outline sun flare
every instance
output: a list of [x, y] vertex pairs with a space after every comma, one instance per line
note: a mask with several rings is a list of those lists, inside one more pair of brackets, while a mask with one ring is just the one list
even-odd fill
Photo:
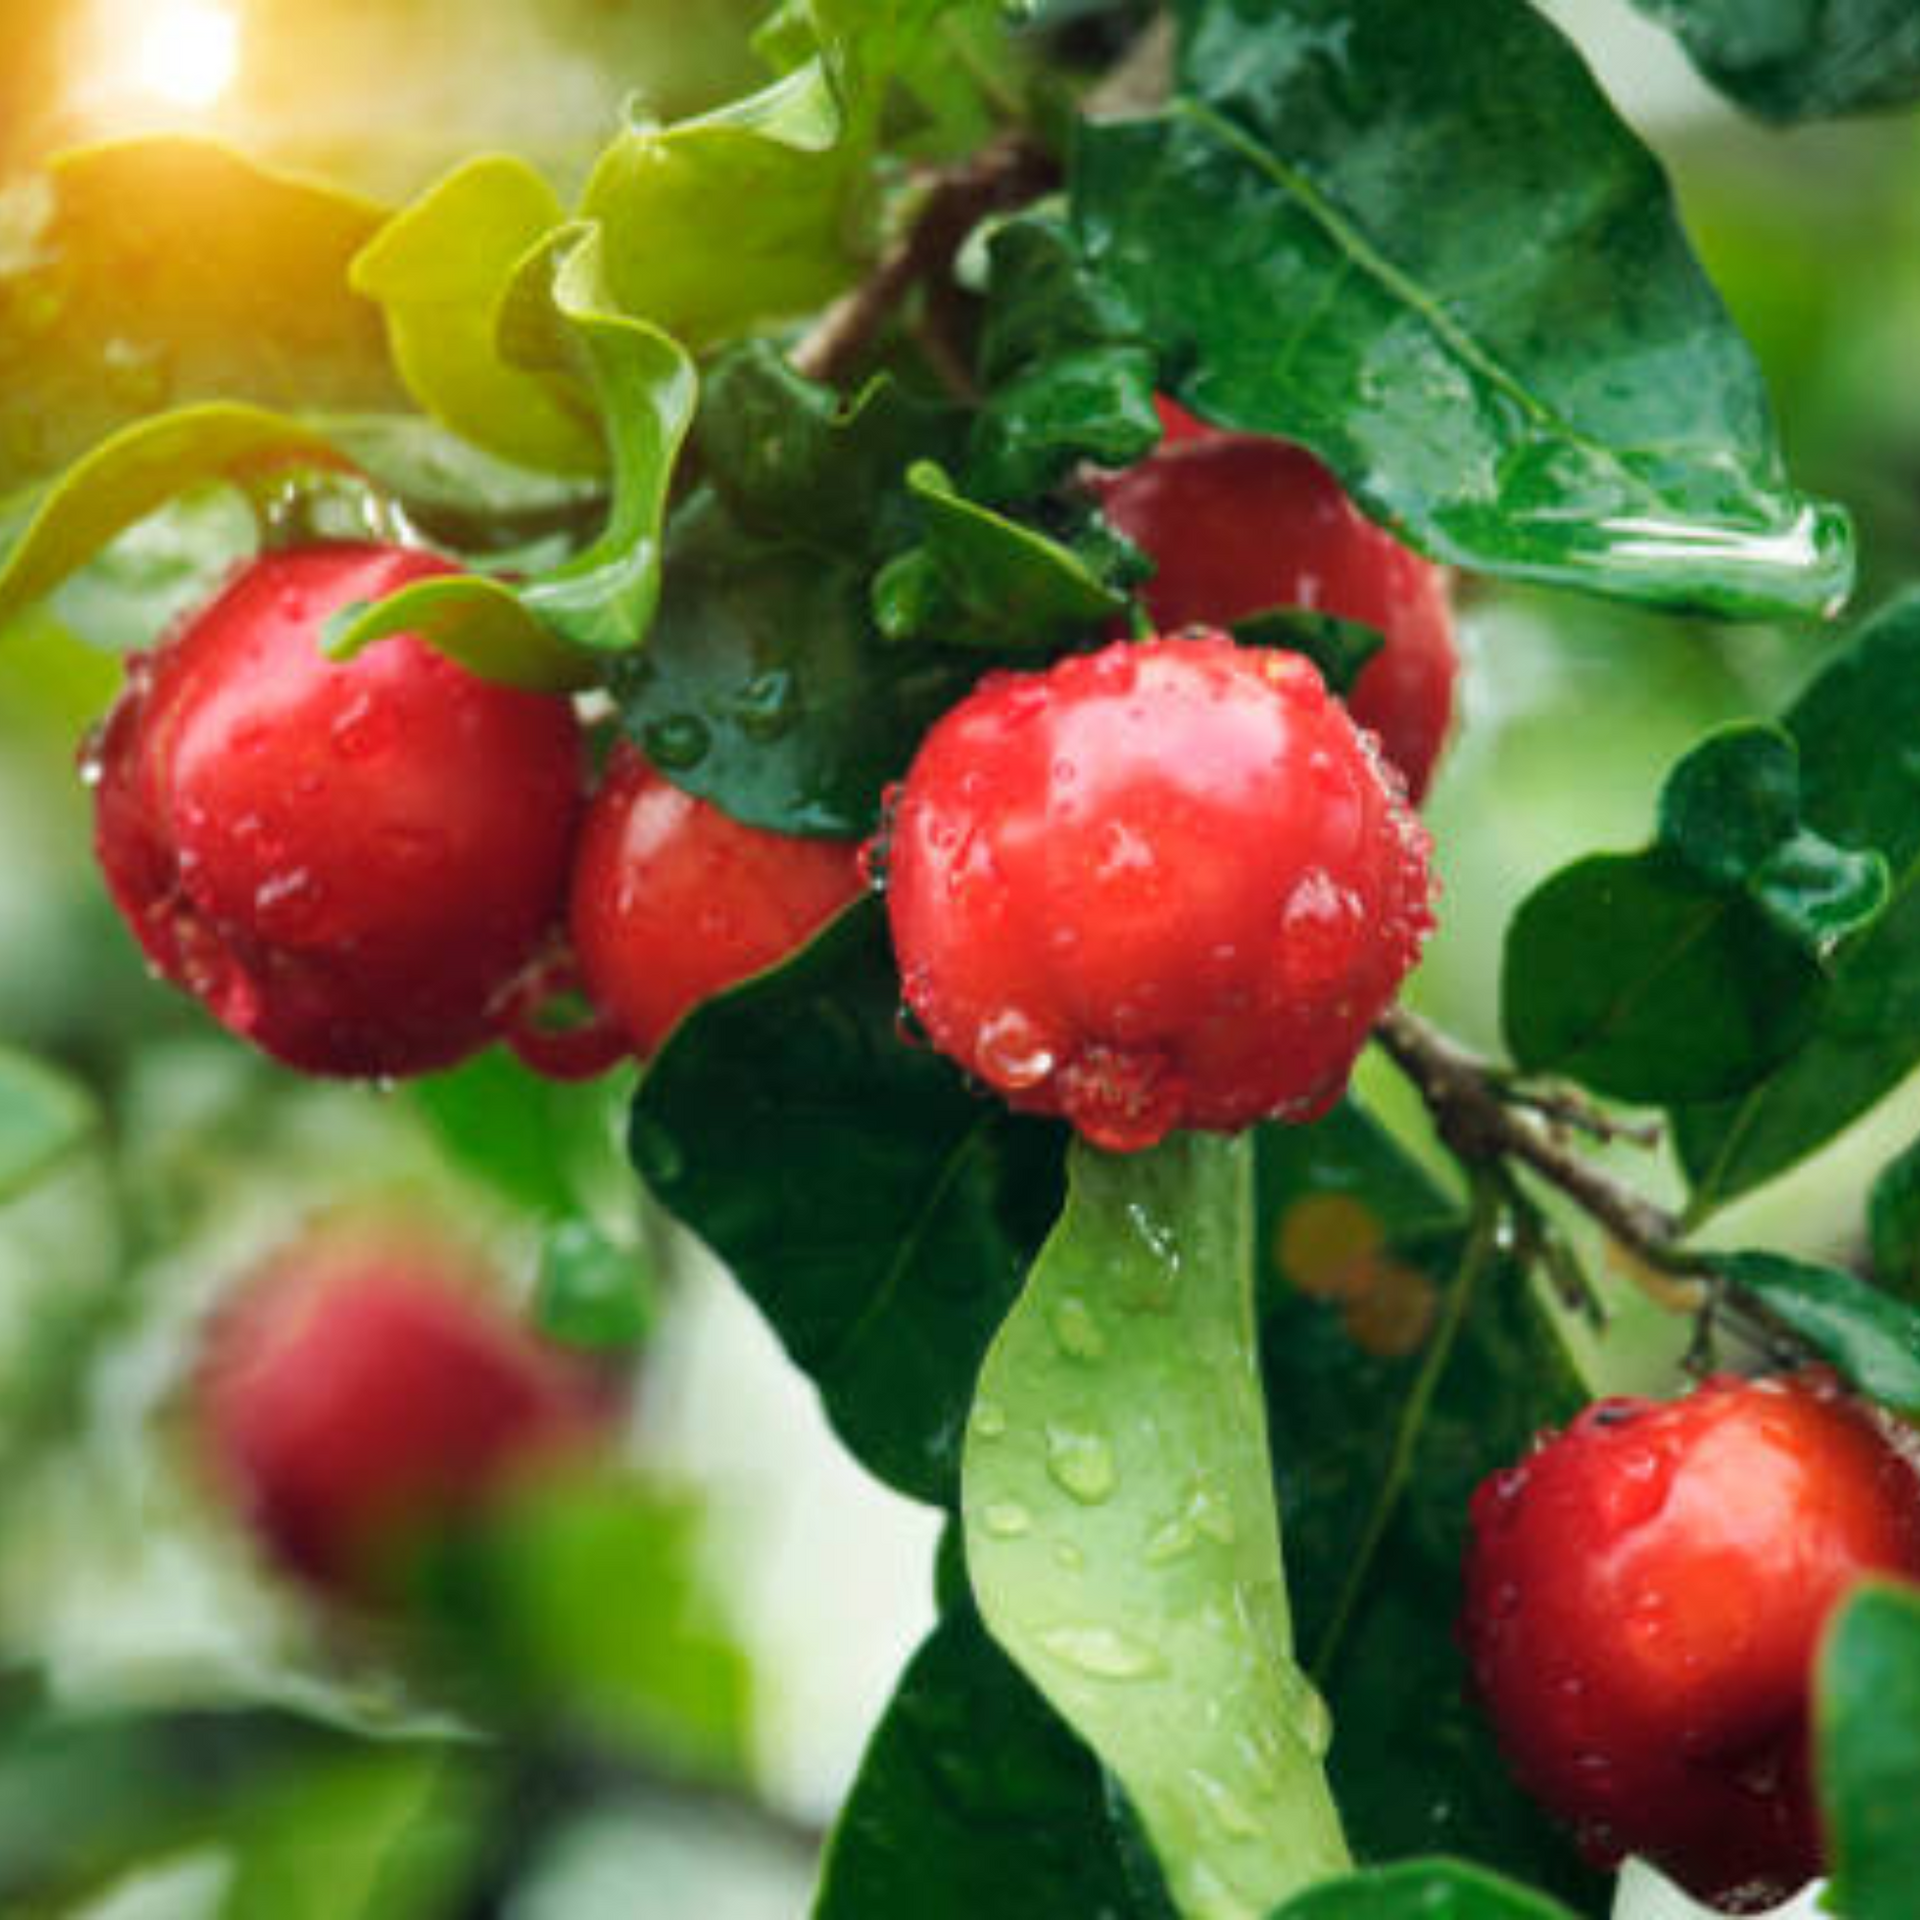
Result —
[[233, 81], [239, 64], [239, 21], [233, 9], [214, 0], [151, 0], [139, 10], [139, 23], [129, 50], [129, 79], [144, 93], [179, 108], [204, 109], [216, 103]]

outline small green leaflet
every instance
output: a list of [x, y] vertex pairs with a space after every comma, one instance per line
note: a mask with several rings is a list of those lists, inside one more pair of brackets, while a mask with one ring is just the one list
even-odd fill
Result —
[[13, 1049], [0, 1047], [0, 1205], [17, 1196], [91, 1134], [99, 1120], [89, 1093], [62, 1072]]

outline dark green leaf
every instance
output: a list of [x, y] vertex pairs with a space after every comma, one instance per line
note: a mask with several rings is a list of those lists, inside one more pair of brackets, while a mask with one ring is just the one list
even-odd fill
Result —
[[1276, 1911], [1270, 1920], [1572, 1920], [1567, 1908], [1540, 1894], [1471, 1865], [1451, 1860], [1416, 1861], [1367, 1871], [1313, 1888]]
[[1920, 1798], [1920, 1594], [1890, 1585], [1869, 1584], [1851, 1596], [1827, 1630], [1819, 1653], [1815, 1691], [1816, 1767], [1832, 1883], [1831, 1909], [1853, 1920], [1907, 1920], [1920, 1874], [1920, 1825], [1912, 1816]]
[[1097, 1764], [987, 1636], [969, 1608], [946, 1617], [911, 1661], [875, 1734], [831, 1840], [813, 1920], [874, 1920], [875, 1916], [909, 1913], [926, 1920], [1135, 1920], [1136, 1910], [1108, 1828]]
[[1769, 1315], [1825, 1359], [1862, 1394], [1909, 1418], [1920, 1416], [1920, 1311], [1845, 1272], [1765, 1252], [1706, 1255], [1713, 1271], [1738, 1290], [1754, 1299]]
[[1011, 651], [1056, 647], [1110, 623], [1126, 610], [1126, 597], [1102, 581], [1079, 555], [1060, 543], [959, 496], [938, 466], [922, 461], [909, 470], [908, 487], [920, 508], [927, 535], [925, 542], [894, 560], [873, 582], [875, 622], [889, 642], [923, 639], [939, 644]]
[[553, 1223], [543, 1241], [534, 1307], [535, 1322], [546, 1336], [559, 1344], [594, 1352], [624, 1352], [644, 1344], [658, 1318], [657, 1283], [644, 1253], [636, 1247], [617, 1245], [588, 1221], [576, 1219]]
[[1892, 899], [1877, 923], [1837, 955], [1813, 1037], [1780, 1071], [1736, 1104], [1683, 1110], [1676, 1118], [1676, 1139], [1700, 1209], [1723, 1203], [1795, 1164], [1862, 1114], [1920, 1062], [1920, 759], [1911, 748], [1920, 735], [1920, 595], [1897, 601], [1864, 625], [1847, 650], [1819, 675], [1783, 718], [1800, 751], [1804, 822], [1810, 829], [1840, 847], [1883, 855], [1892, 876]]
[[1868, 1207], [1874, 1276], [1880, 1285], [1910, 1303], [1920, 1305], [1920, 1142], [1916, 1142], [1884, 1166], [1873, 1184]]
[[708, 497], [690, 503], [674, 529], [660, 610], [647, 652], [615, 676], [626, 728], [668, 778], [749, 823], [785, 832], [854, 837], [874, 829], [882, 787], [903, 772], [927, 726], [971, 689], [986, 663], [965, 649], [889, 648], [872, 631], [865, 570], [803, 546], [748, 536]]
[[1668, 855], [1594, 855], [1553, 876], [1525, 900], [1508, 929], [1502, 973], [1502, 1011], [1507, 1045], [1525, 1071], [1566, 1075], [1618, 1099], [1646, 1102], [1713, 1099], [1753, 1086], [1801, 1044], [1812, 1029], [1824, 977], [1816, 961], [1743, 896], [1718, 890]]
[[1177, 95], [1159, 116], [1087, 128], [1073, 167], [1073, 214], [1092, 266], [1142, 320], [1177, 396], [1220, 425], [1293, 438], [1319, 453], [1373, 514], [1434, 555], [1478, 570], [1723, 611], [1832, 611], [1850, 587], [1853, 551], [1844, 515], [1800, 496], [1787, 484], [1758, 369], [1690, 252], [1665, 179], [1554, 28], [1521, 0], [1355, 7], [1350, 0], [1184, 0]]
[[385, 218], [381, 207], [308, 181], [267, 172], [219, 144], [168, 135], [99, 144], [66, 155], [0, 201], [0, 328], [0, 493], [65, 466], [109, 434], [162, 409], [215, 398], [295, 409], [398, 409], [404, 398], [390, 368], [377, 309], [348, 290], [348, 264]]
[[1231, 623], [1234, 637], [1246, 645], [1273, 647], [1299, 653], [1313, 661], [1332, 690], [1342, 695], [1350, 691], [1361, 670], [1385, 642], [1382, 633], [1364, 623], [1296, 607], [1280, 607], [1256, 613]]
[[1791, 737], [1778, 727], [1745, 723], [1720, 731], [1689, 752], [1668, 777], [1659, 802], [1658, 837], [1705, 881], [1726, 887], [1741, 887], [1797, 829], [1800, 810], [1799, 760]]
[[82, 1087], [54, 1068], [11, 1049], [0, 1046], [0, 1206], [19, 1193], [87, 1137], [99, 1123], [93, 1100]]
[[1043, 493], [1082, 460], [1118, 467], [1144, 456], [1162, 432], [1154, 404], [1156, 368], [1133, 314], [1085, 265], [1061, 217], [1044, 210], [1021, 215], [996, 230], [989, 243], [989, 287], [978, 362], [990, 394], [975, 421], [967, 478], [969, 488], [988, 500], [1017, 500]]
[[1634, 0], [1641, 11], [1673, 29], [1700, 71], [1723, 91], [1764, 119], [1785, 124], [1873, 109], [1897, 107], [1920, 99], [1920, 18], [1909, 0]]
[[695, 434], [704, 472], [740, 527], [765, 537], [816, 545], [842, 557], [893, 551], [910, 540], [916, 522], [900, 486], [914, 459], [939, 456], [956, 443], [958, 424], [954, 410], [915, 398], [889, 378], [876, 379], [851, 400], [794, 372], [774, 347], [756, 342], [722, 358], [709, 375]]
[[1290, 1583], [1303, 1651], [1332, 1708], [1336, 1734], [1328, 1765], [1355, 1851], [1375, 1861], [1441, 1851], [1470, 1855], [1591, 1907], [1599, 1881], [1578, 1863], [1570, 1843], [1510, 1781], [1479, 1710], [1465, 1696], [1465, 1667], [1454, 1639], [1468, 1498], [1481, 1477], [1519, 1456], [1537, 1431], [1572, 1416], [1586, 1396], [1524, 1275], [1506, 1261], [1463, 1275], [1461, 1210], [1363, 1112], [1349, 1105], [1310, 1127], [1263, 1127], [1258, 1136], [1261, 1351]]
[[969, 1093], [948, 1064], [897, 1034], [898, 982], [877, 903], [854, 908], [789, 965], [704, 1006], [678, 1030], [644, 1076], [632, 1118], [633, 1159], [657, 1198], [722, 1256], [821, 1393], [830, 1418], [853, 1452], [880, 1478], [916, 1497], [942, 1503], [953, 1499], [961, 1436], [978, 1364], [1060, 1202], [1060, 1131]]
[[1324, 1770], [1326, 1711], [1297, 1667], [1269, 1477], [1252, 1314], [1253, 1203], [1250, 1142], [1186, 1132], [1138, 1155], [1105, 1156], [1075, 1145], [1067, 1206], [981, 1368], [962, 1472], [968, 1567], [987, 1628], [1118, 1780], [1147, 1828], [1176, 1904], [1183, 1912], [1253, 1913], [1348, 1862]]

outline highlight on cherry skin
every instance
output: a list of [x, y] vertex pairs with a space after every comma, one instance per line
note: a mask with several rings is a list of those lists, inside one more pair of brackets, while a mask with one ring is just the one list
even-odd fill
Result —
[[1386, 644], [1365, 664], [1345, 700], [1356, 721], [1376, 733], [1416, 803], [1424, 797], [1451, 728], [1458, 668], [1446, 571], [1409, 550], [1360, 512], [1330, 472], [1308, 451], [1276, 438], [1215, 430], [1164, 399], [1159, 408], [1168, 432], [1160, 447], [1134, 466], [1091, 482], [1107, 519], [1154, 560], [1157, 571], [1140, 591], [1151, 618], [1163, 632], [1191, 625], [1221, 626], [1275, 606], [1306, 608], [1365, 623], [1380, 631]]
[[390, 1600], [404, 1577], [409, 1553], [433, 1533], [483, 1513], [490, 1502], [530, 1478], [577, 1460], [605, 1433], [616, 1405], [609, 1391], [583, 1364], [546, 1345], [499, 1306], [496, 1277], [446, 1238], [385, 1224], [375, 1228], [316, 1232], [264, 1263], [213, 1323], [192, 1388], [194, 1425], [210, 1483], [280, 1570], [330, 1597], [363, 1603]]
[[1597, 1866], [1640, 1853], [1697, 1896], [1733, 1912], [1773, 1906], [1821, 1870], [1821, 1837], [1810, 1785], [1808, 1709], [1811, 1670], [1823, 1625], [1848, 1589], [1869, 1573], [1920, 1582], [1920, 1472], [1912, 1433], [1845, 1394], [1829, 1373], [1813, 1370], [1754, 1382], [1717, 1375], [1676, 1401], [1603, 1400], [1479, 1488], [1472, 1503], [1461, 1636], [1476, 1690], [1519, 1783], [1568, 1824]]
[[319, 649], [325, 621], [339, 609], [455, 569], [435, 554], [387, 545], [339, 542], [269, 552], [246, 565], [217, 597], [153, 650], [130, 660], [125, 690], [88, 747], [85, 773], [95, 788], [95, 847], [111, 896], [157, 973], [199, 999], [223, 1025], [279, 1060], [309, 1073], [358, 1077], [411, 1075], [454, 1063], [495, 1037], [500, 1001], [558, 922], [583, 794], [583, 744], [568, 700], [484, 682], [408, 634], [379, 641], [349, 662], [330, 662]]
[[665, 780], [635, 747], [623, 742], [615, 750], [582, 827], [570, 890], [569, 931], [586, 993], [643, 1058], [651, 1055], [685, 1014], [713, 995], [785, 959], [863, 891], [856, 842], [788, 835], [747, 824]]
[[1232, 1131], [1266, 1118], [1310, 1120], [1337, 1101], [1367, 1034], [1416, 960], [1432, 924], [1428, 837], [1391, 773], [1307, 660], [1275, 650], [1241, 647], [1218, 633], [1114, 643], [1036, 673], [993, 673], [933, 727], [912, 764], [870, 858], [884, 885], [905, 1003], [933, 1045], [1021, 1110], [1067, 1117], [1092, 1143], [1115, 1152], [1144, 1149], [1179, 1127]]

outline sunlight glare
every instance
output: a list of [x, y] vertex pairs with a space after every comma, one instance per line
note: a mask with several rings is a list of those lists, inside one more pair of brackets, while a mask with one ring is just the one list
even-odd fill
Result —
[[131, 75], [142, 90], [173, 105], [194, 110], [212, 106], [227, 89], [238, 70], [239, 22], [232, 8], [215, 0], [151, 0], [142, 9], [137, 42], [131, 52]]

